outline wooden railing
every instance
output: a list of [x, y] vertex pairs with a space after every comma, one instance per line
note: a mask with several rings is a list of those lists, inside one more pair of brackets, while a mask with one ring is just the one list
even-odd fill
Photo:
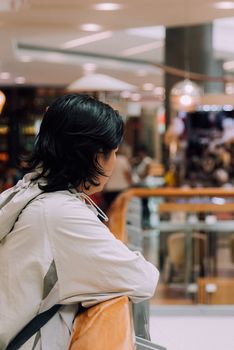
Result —
[[[118, 196], [112, 206], [108, 214], [109, 218], [109, 228], [117, 238], [123, 241], [127, 242], [126, 223], [126, 217], [128, 204], [132, 197], [136, 197], [145, 198], [150, 197], [177, 198], [206, 197], [233, 198], [234, 201], [234, 188], [197, 188], [193, 189], [171, 188], [159, 188], [155, 189], [147, 188], [131, 188]], [[209, 203], [174, 203], [162, 203], [159, 207], [159, 212], [173, 212], [177, 211], [194, 212], [234, 212], [234, 203], [217, 204]]]

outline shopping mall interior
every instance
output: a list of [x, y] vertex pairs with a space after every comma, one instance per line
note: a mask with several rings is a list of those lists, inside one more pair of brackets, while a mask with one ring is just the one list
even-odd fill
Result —
[[[118, 0], [112, 4], [91, 0], [0, 0], [0, 191], [6, 190], [15, 184], [23, 174], [24, 157], [30, 154], [45, 111], [54, 99], [67, 93], [84, 93], [89, 94], [119, 110], [124, 119], [125, 131], [121, 152], [128, 166], [130, 180], [124, 188], [108, 188], [92, 199], [106, 210], [110, 218], [109, 225], [113, 233], [133, 250], [138, 250], [160, 270], [160, 282], [150, 303], [150, 326], [152, 340], [170, 350], [233, 350], [234, 342], [231, 326], [234, 322], [234, 42], [234, 1], [204, 0]], [[114, 192], [118, 195], [111, 202], [107, 192]]]

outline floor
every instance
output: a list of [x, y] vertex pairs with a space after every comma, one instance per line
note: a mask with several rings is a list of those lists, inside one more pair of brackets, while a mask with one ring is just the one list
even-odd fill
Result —
[[223, 314], [219, 314], [219, 312], [215, 315], [208, 311], [208, 312], [201, 309], [194, 314], [194, 311], [185, 313], [178, 309], [176, 314], [170, 313], [170, 309], [166, 314], [159, 312], [153, 307], [151, 309], [150, 326], [151, 338], [154, 343], [165, 346], [167, 350], [234, 350], [234, 334], [233, 330], [234, 324], [234, 308]]

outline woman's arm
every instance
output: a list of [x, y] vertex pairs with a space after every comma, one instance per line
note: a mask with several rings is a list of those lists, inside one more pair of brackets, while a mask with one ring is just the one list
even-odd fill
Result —
[[85, 306], [94, 304], [101, 301], [122, 295], [127, 295], [134, 302], [138, 302], [153, 296], [159, 277], [159, 272], [151, 263], [147, 262], [141, 254], [129, 250], [121, 241], [117, 240], [105, 225], [101, 223], [94, 213], [83, 203], [79, 200], [75, 198], [62, 206], [50, 208], [50, 213], [47, 218], [49, 234], [51, 238], [52, 246], [58, 277], [61, 303], [70, 303], [80, 301]]

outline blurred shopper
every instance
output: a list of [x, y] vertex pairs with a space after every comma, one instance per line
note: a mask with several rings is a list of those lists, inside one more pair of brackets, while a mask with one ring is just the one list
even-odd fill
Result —
[[115, 166], [113, 172], [106, 185], [103, 192], [103, 196], [104, 204], [103, 206], [105, 211], [108, 211], [112, 203], [115, 199], [120, 193], [128, 188], [132, 185], [132, 182], [131, 167], [122, 147], [121, 146], [117, 153]]
[[[152, 158], [148, 155], [148, 151], [146, 146], [143, 143], [136, 148], [135, 152], [135, 156], [133, 159], [133, 174], [134, 182], [137, 186], [142, 187], [148, 187], [147, 184], [147, 178], [149, 174], [150, 165], [152, 162]], [[148, 205], [148, 198], [142, 198], [142, 227], [146, 229], [151, 227], [150, 226], [150, 211]]]
[[152, 158], [148, 155], [148, 151], [146, 146], [143, 143], [136, 148], [135, 152], [135, 156], [132, 161], [133, 165], [133, 170], [134, 182], [139, 185], [145, 186], [145, 181], [149, 173], [149, 169], [150, 165], [152, 162]]
[[141, 254], [130, 251], [122, 242], [118, 241], [104, 224], [98, 219], [97, 214], [107, 221], [106, 216], [91, 200], [88, 196], [102, 190], [112, 173], [116, 160], [116, 153], [123, 135], [123, 123], [119, 113], [107, 105], [88, 96], [72, 94], [60, 97], [46, 111], [29, 164], [30, 172], [16, 186], [2, 193], [0, 197], [0, 338], [0, 349], [5, 349], [10, 340], [35, 316], [57, 304], [62, 304], [62, 308], [21, 348], [25, 349], [60, 350], [68, 349], [73, 321], [80, 305], [87, 307], [99, 302], [126, 294], [135, 303], [151, 297], [154, 293], [158, 278], [158, 270], [143, 258]]

